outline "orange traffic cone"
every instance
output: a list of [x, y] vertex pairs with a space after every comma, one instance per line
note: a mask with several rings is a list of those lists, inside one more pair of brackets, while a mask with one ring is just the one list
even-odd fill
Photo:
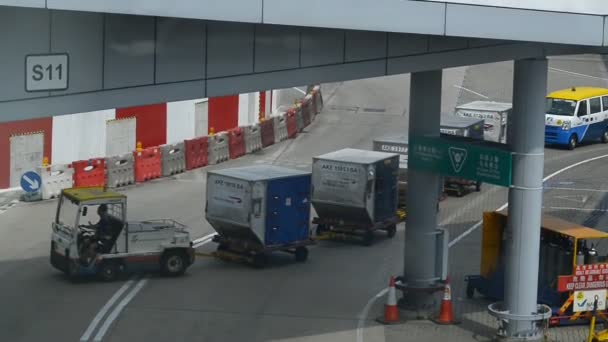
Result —
[[391, 276], [389, 285], [387, 298], [387, 302], [385, 306], [384, 315], [377, 318], [377, 321], [383, 324], [397, 324], [402, 322], [399, 318], [399, 313], [397, 305], [396, 293], [395, 286], [395, 280], [394, 276]]
[[449, 281], [449, 276], [445, 282], [443, 299], [442, 299], [439, 316], [431, 321], [440, 324], [447, 325], [452, 324], [459, 324], [454, 318], [452, 303], [451, 294], [451, 287]]

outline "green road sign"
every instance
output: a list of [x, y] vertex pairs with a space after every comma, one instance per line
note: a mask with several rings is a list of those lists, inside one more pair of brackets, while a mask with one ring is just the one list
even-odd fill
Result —
[[418, 136], [410, 139], [410, 147], [408, 167], [412, 169], [437, 172], [445, 175], [459, 177], [509, 187], [512, 181], [512, 154], [505, 145], [472, 139], [445, 136], [439, 137]]

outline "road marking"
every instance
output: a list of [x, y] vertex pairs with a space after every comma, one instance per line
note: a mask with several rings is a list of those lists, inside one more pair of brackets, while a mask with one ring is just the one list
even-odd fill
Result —
[[[94, 318], [80, 339], [81, 342], [85, 342], [89, 340], [91, 336], [103, 318], [116, 302], [133, 284], [135, 280], [134, 279], [130, 279], [117, 291], [101, 309]], [[96, 335], [94, 341], [101, 341], [101, 340], [109, 328], [112, 323], [119, 315], [124, 308], [137, 294], [146, 283], [148, 279], [141, 279], [137, 284], [119, 304], [114, 309], [106, 319]], [[197, 248], [209, 242], [211, 243], [213, 236], [217, 233], [212, 233], [193, 240], [193, 247]]]
[[117, 318], [124, 308], [135, 296], [143, 287], [146, 284], [147, 280], [146, 278], [140, 280], [137, 284], [128, 294], [114, 309], [106, 319], [104, 323], [96, 335], [94, 339], [95, 342], [101, 341], [110, 326]]
[[457, 85], [453, 85], [453, 87], [469, 92], [485, 99], [489, 99], [489, 97], [484, 95], [480, 93], [464, 87]]
[[293, 89], [305, 95], [306, 95], [306, 92], [296, 87], [293, 87]]
[[585, 211], [591, 211], [604, 212], [608, 212], [608, 209], [603, 209], [585, 208], [566, 207], [545, 207], [546, 209], [559, 210], [566, 210]]
[[101, 320], [106, 314], [112, 306], [122, 295], [134, 282], [133, 278], [124, 284], [110, 299], [101, 309], [94, 318], [80, 339], [83, 342], [88, 341], [93, 332]]
[[577, 76], [593, 79], [608, 81], [608, 78], [604, 78], [590, 75], [584, 74], [579, 73], [561, 69], [551, 67], [547, 68], [551, 71], [556, 72], [564, 73]]
[[363, 332], [369, 311], [377, 299], [383, 296], [388, 292], [388, 288], [385, 288], [379, 292], [373, 297], [369, 300], [363, 309], [360, 313], [358, 317], [358, 323], [356, 332], [357, 336], [357, 342], [363, 342]]
[[[552, 178], [566, 171], [584, 164], [597, 160], [608, 157], [608, 154], [603, 155], [591, 158], [575, 163], [556, 171], [553, 173], [543, 178], [543, 183]], [[479, 221], [474, 225], [466, 231], [464, 232], [449, 243], [449, 247], [451, 247], [461, 240], [467, 236], [480, 226], [482, 225], [483, 221]], [[501, 211], [508, 207], [508, 202], [507, 202], [495, 211]]]
[[543, 189], [552, 190], [557, 190], [574, 191], [578, 191], [595, 192], [599, 192], [603, 193], [608, 192], [608, 190], [594, 189], [578, 188], [574, 188], [556, 187], [546, 187]]
[[588, 196], [586, 195], [564, 195], [560, 196], [554, 196], [555, 199], [560, 199], [574, 202], [579, 203], [584, 203], [588, 200]]

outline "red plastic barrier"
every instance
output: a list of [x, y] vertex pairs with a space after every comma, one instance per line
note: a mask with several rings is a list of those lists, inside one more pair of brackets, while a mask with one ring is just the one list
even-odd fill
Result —
[[71, 166], [74, 170], [73, 179], [74, 183], [74, 187], [89, 187], [104, 186], [106, 185], [105, 168], [105, 158], [95, 158], [93, 159], [76, 161], [71, 164]]
[[302, 112], [302, 114], [303, 124], [305, 128], [311, 124], [311, 118], [312, 114], [311, 112], [312, 108], [310, 100], [305, 100], [301, 102], [302, 108], [301, 107]]
[[246, 151], [244, 133], [241, 128], [237, 127], [228, 131], [229, 139], [229, 151], [230, 159], [234, 159], [239, 157], [245, 155]]
[[208, 137], [205, 136], [189, 140], [185, 140], [186, 165], [186, 169], [189, 170], [206, 166], [208, 165]]
[[292, 107], [287, 111], [286, 116], [286, 124], [287, 128], [288, 138], [295, 138], [297, 134], [297, 130], [296, 115], [295, 111]]
[[265, 120], [260, 123], [261, 131], [262, 146], [265, 147], [272, 145], [275, 143], [274, 127], [274, 121], [271, 117], [269, 120]]
[[159, 147], [149, 147], [139, 152], [137, 151], [134, 152], [135, 164], [134, 162], [135, 178], [135, 182], [144, 182], [153, 179], [161, 177], [162, 169], [161, 155], [161, 151]]

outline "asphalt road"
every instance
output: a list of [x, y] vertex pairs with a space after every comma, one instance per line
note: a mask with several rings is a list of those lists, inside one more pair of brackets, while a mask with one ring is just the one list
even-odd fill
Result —
[[[198, 259], [184, 277], [169, 279], [150, 274], [111, 283], [87, 281], [72, 285], [48, 263], [50, 227], [56, 201], [30, 204], [20, 203], [0, 215], [0, 334], [0, 341], [78, 341], [91, 325], [90, 340], [103, 331], [103, 341], [271, 341], [418, 341], [435, 336], [451, 336], [453, 330], [433, 328], [415, 323], [384, 329], [372, 320], [382, 312], [382, 300], [373, 302], [368, 315], [362, 315], [363, 307], [386, 285], [389, 274], [401, 274], [404, 233], [402, 224], [393, 240], [379, 234], [375, 245], [368, 248], [344, 243], [322, 242], [312, 248], [307, 263], [295, 264], [290, 255], [275, 254], [268, 268], [261, 270], [208, 258]], [[214, 232], [203, 218], [206, 170], [262, 163], [270, 163], [304, 170], [310, 169], [311, 157], [345, 147], [371, 149], [371, 140], [378, 136], [403, 133], [407, 130], [409, 83], [408, 75], [387, 78], [324, 85], [325, 110], [298, 138], [271, 147], [261, 152], [215, 166], [124, 190], [129, 198], [129, 219], [173, 218], [189, 226], [194, 239]], [[507, 79], [509, 64], [495, 66], [504, 72], [488, 78], [486, 73], [492, 70], [491, 65], [445, 70], [444, 75], [442, 110], [446, 112], [475, 92], [488, 98], [509, 100], [511, 78]], [[441, 204], [441, 221], [455, 238], [480, 219], [482, 210], [492, 210], [506, 202], [506, 191], [485, 185], [483, 191], [460, 199], [450, 198]], [[558, 60], [550, 63], [560, 77], [550, 79], [550, 87], [565, 87], [587, 84], [601, 80], [572, 74], [606, 75], [602, 61], [583, 55], [584, 61]], [[452, 248], [451, 261], [455, 293], [462, 293], [461, 275], [477, 272], [479, 256], [479, 233], [475, 231]], [[546, 174], [581, 160], [608, 153], [605, 145], [582, 146], [574, 152], [546, 149]], [[455, 334], [461, 334], [464, 342], [474, 335], [491, 331], [492, 323], [483, 314], [483, 299], [467, 303], [462, 299], [462, 313], [472, 317]], [[601, 175], [602, 162], [586, 165], [597, 174], [581, 168], [560, 175], [561, 182], [574, 182], [572, 188], [608, 189]], [[104, 306], [121, 288], [125, 289], [97, 324], [91, 324]], [[587, 196], [583, 205], [589, 208], [602, 207], [602, 195]], [[573, 190], [547, 189], [549, 194], [568, 196]], [[551, 207], [565, 206], [560, 203], [576, 198], [559, 199], [552, 198]], [[605, 218], [593, 210], [597, 225], [604, 225]], [[589, 216], [576, 209], [576, 220], [588, 220]], [[200, 251], [211, 251], [213, 243], [202, 246]]]

